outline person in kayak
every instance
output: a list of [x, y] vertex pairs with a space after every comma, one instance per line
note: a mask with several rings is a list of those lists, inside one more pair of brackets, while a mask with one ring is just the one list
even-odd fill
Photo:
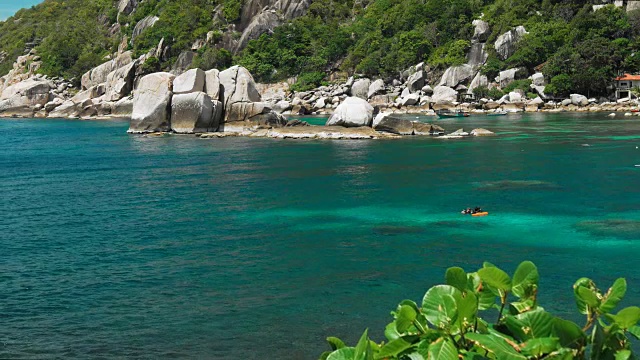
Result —
[[463, 209], [461, 212], [461, 214], [472, 214], [472, 212], [471, 208], [466, 208], [468, 209]]
[[473, 214], [480, 213], [484, 211], [479, 207], [475, 207], [475, 208], [472, 213]]

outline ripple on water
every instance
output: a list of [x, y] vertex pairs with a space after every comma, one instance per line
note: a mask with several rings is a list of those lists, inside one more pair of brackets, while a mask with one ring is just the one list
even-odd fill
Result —
[[577, 230], [586, 232], [597, 237], [613, 237], [626, 240], [640, 240], [640, 220], [618, 219], [608, 219], [604, 220], [592, 220], [582, 221], [575, 224]]

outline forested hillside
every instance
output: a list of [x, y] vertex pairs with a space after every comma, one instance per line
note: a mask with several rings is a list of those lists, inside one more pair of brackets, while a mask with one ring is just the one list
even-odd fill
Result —
[[[223, 69], [235, 63], [246, 66], [259, 81], [277, 81], [298, 75], [299, 86], [315, 86], [340, 74], [355, 74], [393, 79], [410, 66], [425, 61], [434, 73], [443, 73], [446, 68], [466, 63], [469, 52], [475, 40], [473, 20], [482, 18], [490, 27], [482, 39], [487, 57], [480, 71], [492, 80], [500, 70], [523, 67], [531, 73], [535, 67], [543, 72], [548, 82], [547, 92], [560, 95], [573, 91], [592, 95], [605, 94], [613, 76], [621, 71], [640, 72], [640, 10], [635, 10], [637, 3], [631, 1], [594, 9], [593, 5], [607, 5], [599, 1], [559, 0], [258, 0], [121, 0], [45, 0], [42, 4], [19, 12], [0, 24], [0, 73], [6, 73], [17, 56], [34, 46], [44, 62], [39, 71], [47, 75], [78, 79], [86, 71], [99, 64], [120, 45], [133, 50], [135, 57], [157, 48], [161, 40], [163, 47], [147, 65], [153, 68], [171, 69], [184, 52], [194, 50], [195, 59], [188, 64], [206, 69], [215, 67]], [[498, 37], [518, 26], [524, 26], [527, 32], [506, 57], [496, 52], [493, 45]]]

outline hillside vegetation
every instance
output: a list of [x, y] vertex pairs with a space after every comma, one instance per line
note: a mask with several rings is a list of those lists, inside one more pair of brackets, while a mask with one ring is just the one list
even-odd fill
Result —
[[[410, 66], [426, 60], [433, 71], [442, 71], [448, 67], [465, 63], [474, 30], [472, 20], [481, 18], [489, 23], [491, 31], [487, 42], [488, 60], [481, 71], [492, 79], [501, 70], [517, 67], [542, 69], [549, 82], [548, 91], [561, 96], [571, 91], [592, 95], [605, 94], [612, 78], [621, 71], [640, 72], [640, 11], [628, 11], [610, 5], [594, 12], [592, 5], [601, 1], [557, 0], [314, 0], [304, 16], [299, 17], [249, 42], [247, 47], [232, 58], [227, 39], [240, 36], [233, 32], [233, 24], [241, 22], [243, 0], [146, 0], [130, 15], [118, 15], [117, 2], [109, 0], [47, 0], [38, 6], [21, 11], [0, 25], [0, 73], [4, 74], [29, 43], [36, 42], [38, 52], [44, 62], [41, 72], [53, 76], [76, 77], [104, 60], [105, 55], [114, 52], [124, 35], [130, 37], [136, 23], [149, 15], [159, 16], [159, 21], [140, 35], [130, 47], [137, 56], [156, 46], [163, 37], [170, 49], [168, 56], [160, 61], [160, 67], [168, 69], [182, 51], [190, 49], [194, 41], [209, 36], [214, 39], [198, 51], [195, 66], [225, 68], [236, 62], [247, 67], [259, 81], [276, 81], [299, 75], [299, 82], [315, 86], [336, 72], [391, 79]], [[509, 58], [501, 61], [492, 47], [498, 36], [521, 24], [528, 32]]]

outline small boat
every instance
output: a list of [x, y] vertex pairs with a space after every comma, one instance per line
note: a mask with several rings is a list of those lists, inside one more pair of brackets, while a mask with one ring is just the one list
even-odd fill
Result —
[[470, 214], [474, 217], [479, 217], [486, 216], [490, 213], [486, 212], [478, 212], [480, 213], [476, 213]]
[[498, 111], [491, 113], [487, 114], [487, 116], [503, 116], [508, 114], [508, 112], [503, 110], [502, 111]]
[[454, 110], [456, 111], [444, 110], [440, 110], [436, 111], [436, 114], [441, 118], [451, 118], [464, 117], [468, 117], [469, 115], [470, 114], [459, 109]]

